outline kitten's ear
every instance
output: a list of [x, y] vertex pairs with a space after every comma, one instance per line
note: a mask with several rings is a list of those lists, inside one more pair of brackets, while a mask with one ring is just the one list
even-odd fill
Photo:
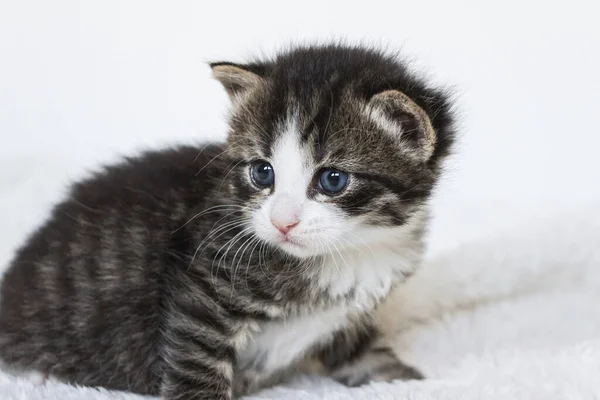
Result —
[[412, 157], [420, 161], [426, 161], [430, 158], [434, 151], [436, 142], [436, 134], [429, 117], [425, 111], [410, 98], [403, 93], [397, 90], [388, 90], [377, 94], [372, 97], [369, 103], [370, 107], [370, 116], [383, 130], [397, 138], [402, 150]]
[[256, 73], [251, 71], [246, 66], [225, 62], [216, 62], [210, 64], [214, 77], [221, 83], [232, 100], [235, 100], [236, 96], [261, 84], [263, 78]]

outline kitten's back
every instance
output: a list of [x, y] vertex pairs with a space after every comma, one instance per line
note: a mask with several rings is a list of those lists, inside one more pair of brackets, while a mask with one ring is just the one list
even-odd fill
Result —
[[49, 220], [35, 232], [17, 253], [2, 282], [0, 312], [0, 358], [16, 367], [32, 368], [85, 385], [100, 385], [146, 393], [157, 393], [159, 381], [155, 375], [160, 373], [156, 347], [160, 343], [161, 305], [165, 270], [181, 260], [190, 241], [184, 230], [171, 234], [189, 218], [191, 209], [203, 206], [219, 175], [221, 146], [211, 145], [203, 149], [192, 146], [157, 152], [149, 152], [108, 168], [73, 187], [67, 199], [55, 207]]

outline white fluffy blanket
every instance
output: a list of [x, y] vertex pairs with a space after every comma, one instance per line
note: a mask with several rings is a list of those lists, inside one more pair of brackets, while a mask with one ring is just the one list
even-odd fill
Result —
[[[417, 275], [395, 294], [396, 349], [403, 359], [419, 367], [429, 379], [422, 382], [375, 384], [349, 390], [327, 379], [300, 377], [288, 386], [273, 388], [257, 395], [253, 399], [475, 399], [600, 399], [600, 203], [539, 222], [515, 224], [514, 228], [434, 255]], [[40, 177], [33, 180], [5, 171], [0, 177], [0, 264], [5, 265], [14, 247], [47, 211], [47, 205], [58, 197], [57, 186]], [[0, 399], [61, 399], [141, 399], [145, 397], [88, 388], [75, 387], [52, 381], [43, 386], [0, 370]], [[46, 171], [37, 167], [38, 175]], [[20, 170], [25, 175], [32, 171]]]

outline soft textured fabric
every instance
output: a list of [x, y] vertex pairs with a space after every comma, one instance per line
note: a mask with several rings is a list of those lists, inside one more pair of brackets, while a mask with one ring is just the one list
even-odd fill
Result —
[[[513, 228], [464, 243], [460, 246], [433, 254], [419, 273], [394, 295], [392, 318], [396, 348], [403, 360], [416, 366], [429, 378], [425, 381], [376, 384], [350, 389], [323, 378], [300, 377], [289, 385], [270, 389], [252, 397], [258, 399], [502, 399], [600, 399], [600, 203], [553, 215], [551, 219], [526, 221], [522, 215], [513, 215]], [[4, 169], [0, 176], [0, 265], [5, 266], [14, 248], [47, 212], [48, 206], [59, 198], [61, 184], [46, 178], [55, 171], [37, 166], [17, 172]], [[88, 388], [75, 387], [52, 381], [40, 386], [31, 379], [0, 371], [0, 399], [50, 399], [141, 399], [145, 397]], [[472, 209], [466, 211], [463, 218], [474, 218]]]

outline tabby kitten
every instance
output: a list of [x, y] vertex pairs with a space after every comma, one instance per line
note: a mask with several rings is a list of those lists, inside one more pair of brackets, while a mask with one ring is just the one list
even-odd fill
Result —
[[52, 375], [72, 383], [160, 395], [167, 399], [231, 399], [254, 391], [311, 362], [318, 362], [324, 372], [347, 385], [360, 385], [373, 380], [418, 379], [421, 373], [397, 359], [378, 331], [375, 310], [392, 288], [402, 282], [418, 266], [427, 216], [427, 202], [440, 173], [442, 161], [449, 151], [454, 135], [449, 101], [445, 93], [415, 78], [398, 58], [376, 49], [337, 45], [295, 47], [271, 59], [242, 65], [225, 62], [211, 64], [212, 70], [232, 99], [228, 143], [148, 152], [114, 165], [77, 184], [16, 255], [3, 280], [0, 314], [0, 356], [6, 363]]

